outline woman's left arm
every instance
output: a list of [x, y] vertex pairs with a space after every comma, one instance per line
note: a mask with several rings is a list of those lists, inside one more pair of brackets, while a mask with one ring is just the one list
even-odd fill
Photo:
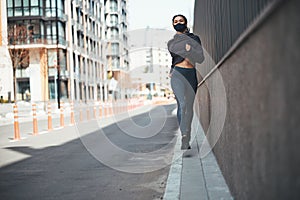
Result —
[[193, 38], [199, 45], [200, 46], [196, 45], [197, 46], [195, 50], [196, 50], [195, 54], [192, 56], [194, 61], [200, 64], [204, 61], [205, 58], [204, 57], [203, 50], [200, 38], [199, 37], [199, 36], [193, 34], [192, 36], [192, 40]]

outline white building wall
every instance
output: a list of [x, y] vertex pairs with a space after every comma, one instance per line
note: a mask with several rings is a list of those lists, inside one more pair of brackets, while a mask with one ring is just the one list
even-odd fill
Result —
[[[73, 43], [71, 42], [69, 42], [69, 45], [67, 49], [68, 53], [67, 62], [67, 66], [69, 70], [70, 74], [70, 100], [75, 100], [75, 87], [74, 82], [75, 78], [74, 71], [73, 50]], [[66, 37], [67, 41], [73, 41], [72, 40], [72, 24], [70, 23], [72, 19], [71, 16], [72, 16], [71, 7], [72, 6], [74, 11], [75, 10], [76, 10], [75, 6], [76, 5], [71, 3], [71, 0], [66, 0], [65, 3], [65, 10], [68, 17], [68, 22], [66, 25]]]
[[[172, 38], [175, 33], [167, 30], [146, 28], [147, 29], [142, 29], [136, 30], [129, 32], [129, 44], [130, 48], [129, 54], [131, 74], [132, 81], [135, 82], [145, 83], [154, 82], [163, 87], [170, 87], [170, 81], [169, 74], [171, 63], [171, 58], [170, 54], [167, 49], [167, 42]], [[144, 69], [148, 65], [147, 61], [151, 61], [153, 68], [153, 73], [143, 73]], [[149, 53], [149, 49], [152, 49], [152, 53]], [[146, 55], [152, 55], [151, 59]], [[138, 71], [137, 68], [141, 68]]]
[[30, 79], [30, 85], [31, 101], [42, 101], [42, 90], [41, 77], [40, 58], [40, 54], [38, 50], [31, 50], [30, 53], [30, 63], [28, 68], [28, 72]]
[[131, 61], [130, 66], [130, 70], [133, 70], [139, 67], [145, 66], [146, 64], [146, 53], [145, 49], [137, 49], [139, 50], [135, 50], [131, 52], [130, 53], [130, 57]]
[[12, 101], [14, 99], [13, 92], [13, 73], [11, 59], [8, 51], [7, 44], [7, 22], [6, 1], [1, 0], [0, 5], [0, 12], [1, 28], [0, 33], [2, 37], [1, 38], [0, 53], [1, 57], [0, 68], [0, 96], [3, 96], [3, 99], [8, 99], [8, 92], [11, 92]]
[[130, 74], [132, 79], [133, 84], [134, 83], [150, 83], [150, 82], [154, 83], [159, 84], [165, 87], [169, 87], [170, 85], [169, 74], [171, 63], [171, 57], [166, 49], [154, 48], [152, 48], [152, 62], [153, 72], [151, 73], [145, 73], [146, 70], [148, 65], [147, 60], [149, 60], [149, 58], [147, 58], [150, 47], [147, 48], [142, 48], [136, 49], [132, 51], [129, 53], [131, 62], [130, 66], [131, 66]]

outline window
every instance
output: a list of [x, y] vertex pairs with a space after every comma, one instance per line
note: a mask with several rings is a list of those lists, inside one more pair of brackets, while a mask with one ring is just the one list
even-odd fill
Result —
[[59, 0], [57, 1], [58, 5], [57, 3], [58, 15], [59, 17], [63, 17], [64, 9], [64, 7], [63, 0]]
[[13, 15], [13, 9], [9, 8], [8, 11], [7, 15], [9, 16], [7, 17], [12, 17]]
[[8, 11], [8, 15], [9, 17], [16, 16], [38, 16], [40, 15], [40, 11], [42, 11], [43, 1], [44, 0], [8, 0], [7, 3]]
[[22, 16], [22, 8], [16, 8], [15, 11], [15, 16]]
[[59, 37], [63, 37], [64, 39], [65, 35], [65, 31], [64, 24], [62, 22], [58, 22], [58, 25]]
[[52, 29], [52, 33], [53, 39], [55, 38], [56, 40], [57, 33], [56, 35], [57, 31], [57, 29], [56, 31], [57, 27], [56, 23], [54, 20], [51, 24], [50, 28]]
[[7, 7], [9, 8], [13, 7], [13, 0], [7, 0]]
[[30, 11], [30, 15], [33, 16], [38, 16], [39, 14], [39, 7], [38, 6], [36, 7], [31, 7]]
[[[46, 12], [46, 16], [49, 17], [55, 17], [56, 15], [56, 8], [57, 10], [58, 17], [63, 17], [64, 9], [64, 0], [48, 0], [46, 2], [46, 9], [45, 7]], [[56, 1], [57, 1], [57, 5], [56, 6]], [[37, 1], [39, 0], [34, 0]]]
[[59, 65], [62, 73], [63, 73], [67, 70], [66, 65], [66, 50], [60, 49], [59, 50]]
[[51, 2], [49, 0], [47, 1], [46, 2], [46, 7], [51, 7]]
[[115, 43], [113, 43], [111, 47], [111, 51], [113, 52], [110, 52], [114, 55], [118, 55], [119, 53], [119, 44]]
[[50, 49], [47, 51], [48, 57], [48, 66], [51, 67], [55, 67], [57, 64], [57, 50], [55, 49]]
[[56, 7], [56, 0], [47, 0], [49, 1], [45, 1], [51, 3], [51, 7]]
[[117, 12], [118, 10], [118, 6], [116, 1], [111, 1], [111, 7], [110, 5], [111, 12]]
[[24, 7], [24, 16], [29, 16], [30, 14], [30, 12], [29, 7]]
[[118, 24], [118, 16], [116, 15], [111, 15], [110, 20], [111, 25], [113, 26], [117, 26]]
[[[31, 6], [38, 6], [39, 5], [38, 0], [31, 0]], [[23, 2], [27, 1], [28, 4], [28, 0], [23, 0], [25, 1]]]
[[19, 7], [22, 6], [22, 0], [15, 0], [15, 7]]
[[22, 79], [18, 79], [17, 82], [18, 87], [16, 88], [18, 88], [17, 93], [17, 99], [22, 100], [24, 100], [29, 101], [30, 99], [30, 89], [29, 78], [20, 78]]
[[64, 37], [65, 39], [65, 33], [64, 24], [60, 22], [58, 22], [58, 33], [60, 37], [57, 37], [57, 22], [55, 21], [51, 21], [53, 22], [48, 22], [44, 25], [46, 25], [46, 33], [47, 43], [49, 44], [53, 44], [57, 43], [57, 38], [58, 40], [59, 38], [58, 42], [61, 44], [64, 44], [65, 42]]
[[56, 97], [56, 92], [55, 94], [56, 90], [56, 86], [55, 81], [54, 79], [50, 79], [48, 82], [49, 92], [49, 98], [51, 99], [55, 99]]
[[24, 0], [23, 2], [23, 6], [26, 7], [30, 6], [29, 5], [29, 0]]

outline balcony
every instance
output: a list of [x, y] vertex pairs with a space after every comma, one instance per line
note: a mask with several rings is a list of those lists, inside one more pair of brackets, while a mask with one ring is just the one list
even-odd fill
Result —
[[73, 45], [73, 50], [79, 52], [80, 52], [80, 50], [78, 46], [77, 45]]
[[75, 2], [75, 6], [78, 7], [80, 7], [81, 0], [76, 0], [72, 1]]
[[68, 70], [62, 70], [60, 71], [60, 75], [63, 79], [64, 78], [68, 79], [70, 77], [69, 72]]
[[110, 50], [107, 51], [107, 55], [110, 56], [119, 56], [120, 52], [119, 50], [114, 49], [110, 51]]
[[114, 21], [111, 21], [105, 25], [109, 28], [118, 28], [119, 30], [119, 23]]
[[68, 21], [68, 15], [64, 14], [63, 13], [61, 17], [58, 17], [63, 21], [65, 22]]
[[88, 12], [88, 16], [92, 21], [96, 21], [97, 18], [96, 17], [93, 12], [93, 10], [91, 10]]
[[91, 32], [90, 28], [86, 26], [85, 31], [86, 29], [86, 35], [90, 35], [91, 33]]
[[118, 7], [116, 6], [112, 6], [114, 7], [106, 7], [105, 10], [105, 14], [118, 14]]
[[71, 20], [71, 25], [75, 25], [76, 24], [76, 20], [72, 19]]
[[87, 13], [89, 13], [89, 7], [88, 2], [86, 2], [84, 7], [84, 11]]
[[119, 36], [111, 36], [108, 40], [113, 43], [119, 43], [120, 41], [120, 40]]
[[77, 23], [77, 29], [81, 31], [82, 32], [84, 32], [84, 29], [82, 24], [81, 23]]
[[45, 36], [34, 34], [36, 35], [30, 36], [32, 37], [28, 37], [21, 39], [23, 38], [18, 38], [17, 42], [12, 39], [9, 40], [9, 45], [13, 46], [14, 45], [53, 45], [58, 43], [59, 44], [64, 46], [68, 46], [68, 43], [64, 37], [59, 37], [58, 41], [55, 36], [53, 37], [49, 36]]

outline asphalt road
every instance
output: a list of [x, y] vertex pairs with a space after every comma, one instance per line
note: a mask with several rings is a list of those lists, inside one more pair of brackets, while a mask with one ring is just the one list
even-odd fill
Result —
[[[94, 199], [113, 200], [143, 200], [162, 199], [168, 174], [178, 127], [177, 128], [176, 116], [171, 114], [176, 105], [157, 106], [149, 113], [145, 113], [135, 116], [96, 130], [91, 133], [85, 134], [62, 143], [55, 143], [53, 137], [57, 137], [63, 135], [73, 134], [74, 129], [70, 127], [53, 134], [47, 134], [32, 138], [28, 138], [25, 143], [19, 143], [2, 146], [3, 150], [0, 156], [4, 156], [9, 151], [17, 152], [28, 155], [27, 157], [3, 166], [0, 169], [0, 198], [5, 200], [14, 199], [29, 199], [33, 200], [50, 199], [86, 199], [90, 200]], [[46, 142], [51, 139], [52, 145], [46, 145], [42, 148], [33, 148], [29, 143], [36, 143], [40, 141]], [[86, 123], [76, 127], [79, 132], [84, 129], [95, 124]]]

